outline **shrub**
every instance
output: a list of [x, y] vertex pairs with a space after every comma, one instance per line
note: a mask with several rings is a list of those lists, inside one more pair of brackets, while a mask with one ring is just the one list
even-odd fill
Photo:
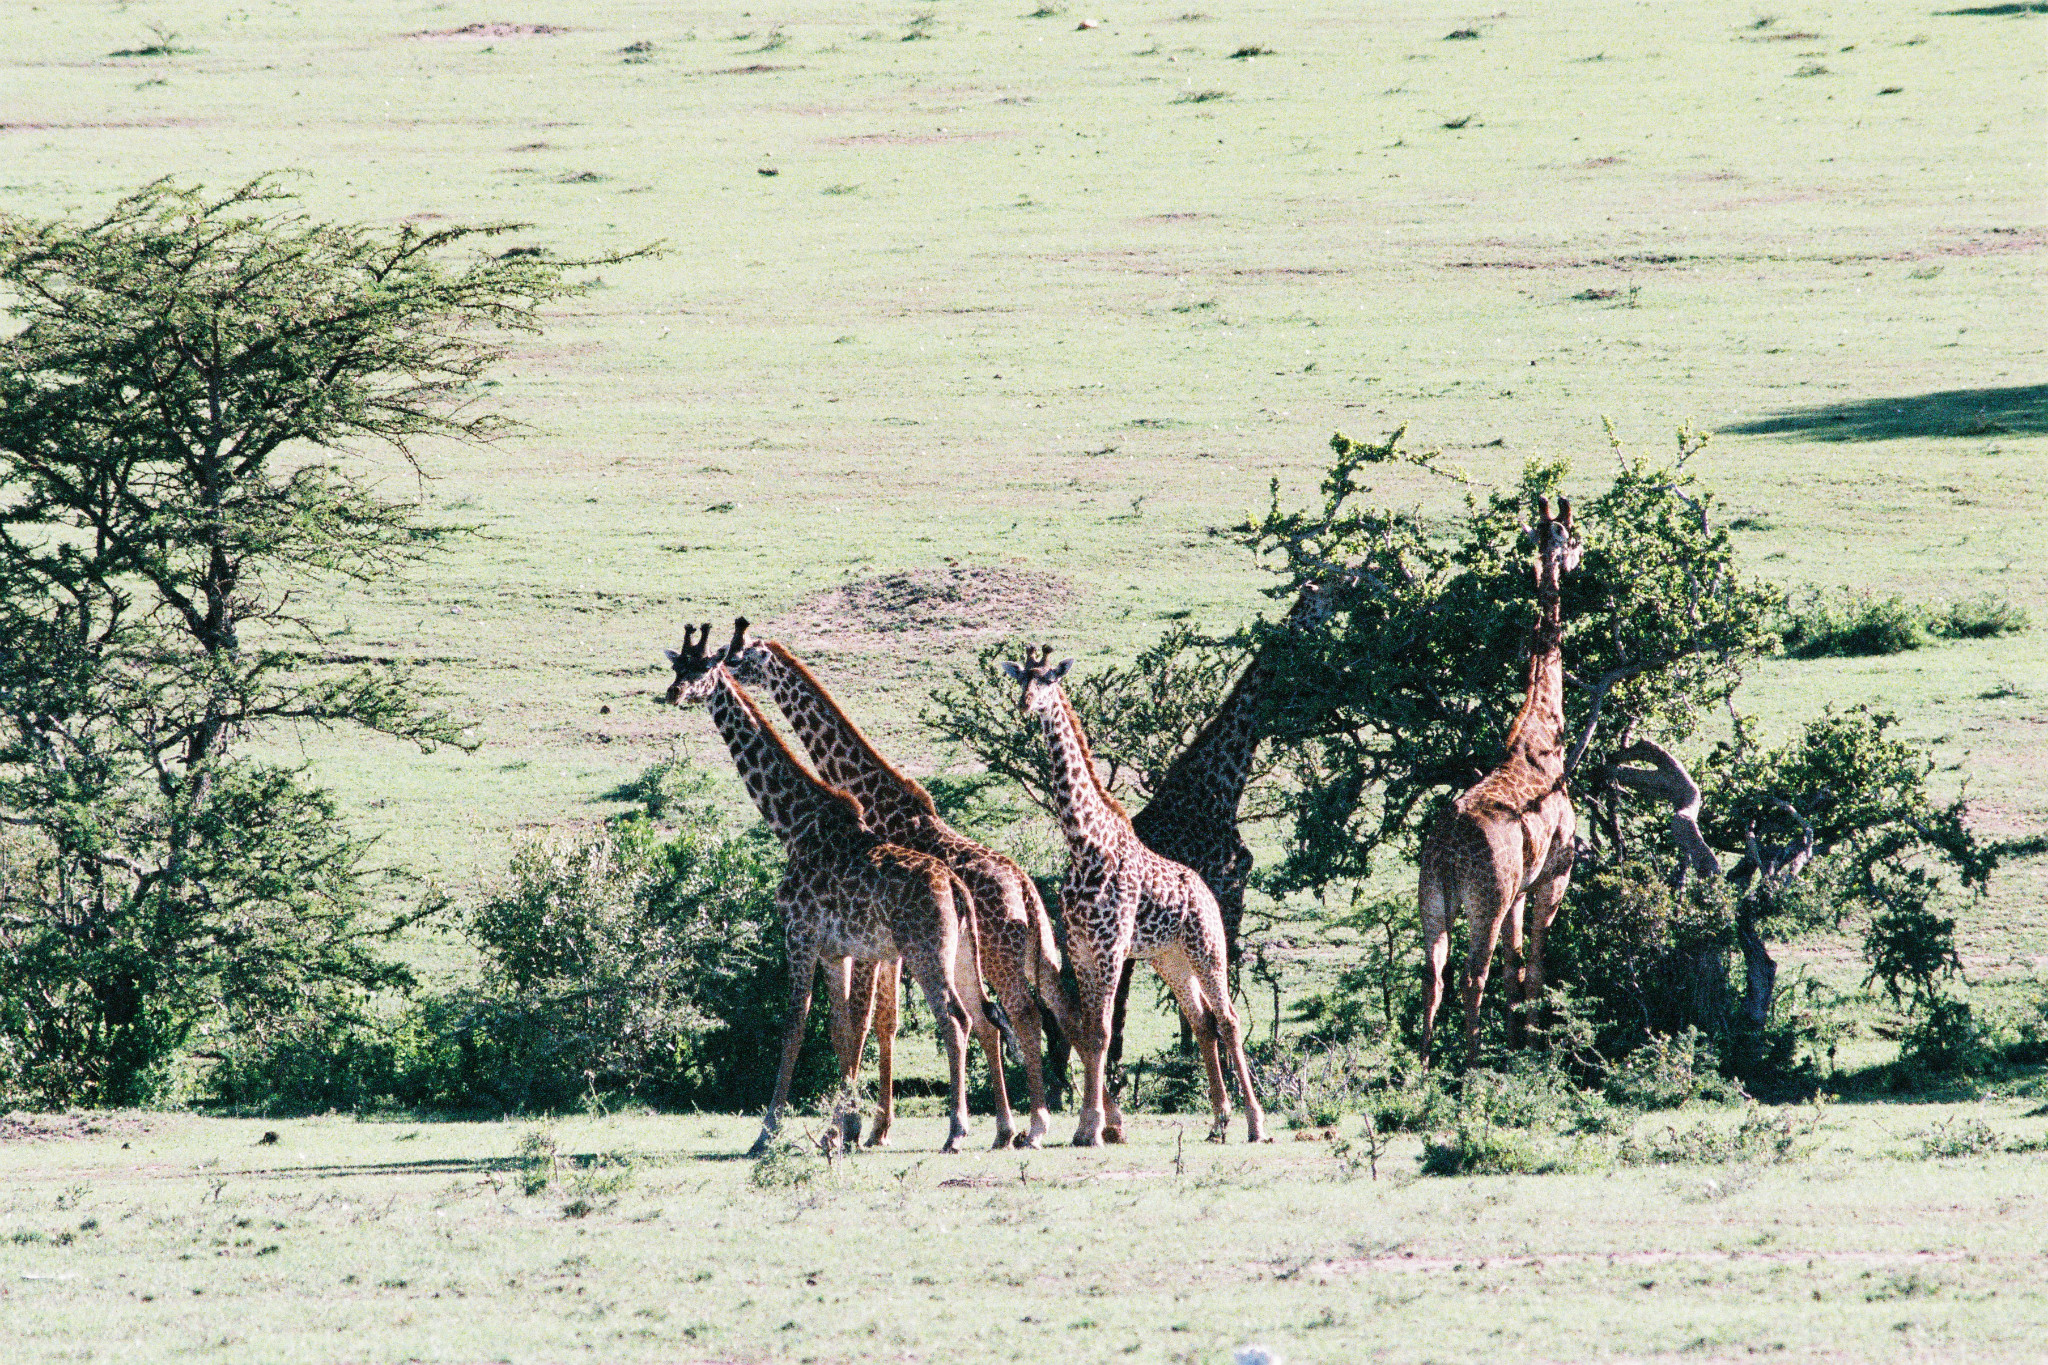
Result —
[[1587, 1169], [1589, 1164], [1578, 1146], [1566, 1150], [1524, 1134], [1506, 1132], [1487, 1124], [1461, 1123], [1446, 1135], [1426, 1143], [1420, 1158], [1422, 1174], [1431, 1176], [1547, 1174]]
[[1731, 1127], [1705, 1117], [1684, 1130], [1672, 1125], [1648, 1134], [1631, 1134], [1621, 1141], [1615, 1156], [1624, 1165], [1717, 1164], [1740, 1162], [1771, 1164], [1792, 1161], [1805, 1154], [1805, 1145], [1821, 1125], [1822, 1112], [1817, 1105], [1809, 1117], [1790, 1109], [1772, 1111], [1752, 1102], [1739, 1123]]
[[1901, 1037], [1900, 1064], [1909, 1071], [1938, 1076], [1980, 1075], [2000, 1061], [1998, 1052], [1967, 1001], [1946, 997], [1930, 998], [1913, 1023]]
[[2029, 613], [2007, 600], [1987, 593], [1974, 598], [1954, 601], [1931, 615], [1928, 628], [1936, 636], [1952, 639], [1980, 639], [2022, 633], [2030, 627]]
[[[705, 798], [702, 773], [652, 774], [641, 784], [679, 824], [665, 838], [643, 815], [622, 816], [594, 837], [538, 840], [515, 853], [509, 882], [464, 919], [486, 962], [480, 984], [414, 998], [391, 1020], [306, 1020], [231, 1054], [208, 1079], [212, 1100], [246, 1109], [289, 1111], [395, 1106], [475, 1112], [557, 1112], [599, 1106], [622, 1096], [669, 1107], [762, 1108], [773, 1093], [788, 1002], [786, 958], [774, 893], [783, 866], [780, 850], [759, 825], [729, 833]], [[800, 1102], [829, 1089], [835, 1078], [826, 1005], [814, 999], [791, 1099]]]
[[1741, 1086], [1721, 1076], [1716, 1050], [1696, 1029], [1690, 1026], [1678, 1035], [1654, 1035], [1608, 1071], [1603, 1089], [1613, 1103], [1648, 1110], [1677, 1108], [1693, 1101], [1730, 1102], [1743, 1098]]
[[1889, 655], [1917, 648], [1926, 642], [1928, 614], [1897, 596], [1879, 597], [1869, 593], [1845, 590], [1829, 598], [1817, 589], [1810, 592], [1803, 608], [1790, 612], [1780, 631], [1786, 651], [1798, 658], [1834, 656], [1849, 657]]

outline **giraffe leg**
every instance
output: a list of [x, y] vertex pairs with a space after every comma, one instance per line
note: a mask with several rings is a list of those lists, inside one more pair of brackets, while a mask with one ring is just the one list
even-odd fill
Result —
[[1219, 1143], [1225, 1140], [1230, 1114], [1230, 1105], [1217, 1048], [1218, 1039], [1212, 1003], [1204, 998], [1204, 982], [1199, 980], [1185, 948], [1176, 944], [1168, 947], [1150, 959], [1152, 967], [1165, 979], [1179, 1006], [1185, 1030], [1198, 1042], [1207, 1080], [1213, 1120], [1208, 1140]]
[[1446, 879], [1426, 861], [1420, 876], [1418, 895], [1424, 950], [1423, 972], [1425, 993], [1421, 1047], [1423, 1067], [1427, 1068], [1431, 1058], [1434, 1023], [1445, 993], [1444, 975], [1448, 957], [1449, 921], [1454, 908], [1447, 895]]
[[1547, 934], [1558, 913], [1570, 883], [1570, 869], [1568, 865], [1563, 871], [1554, 874], [1531, 889], [1527, 896], [1528, 930], [1528, 949], [1523, 982], [1523, 1012], [1530, 1027], [1540, 1029], [1542, 1024], [1540, 1013], [1546, 983], [1545, 976], [1544, 951]]
[[[987, 998], [985, 975], [1001, 975], [985, 944], [984, 950], [978, 955], [971, 930], [960, 935], [960, 948], [956, 958], [955, 975], [968, 1009], [972, 1034], [982, 1049], [989, 1071], [996, 1130], [994, 1149], [1011, 1147], [1016, 1135], [1014, 1120], [1007, 1096], [1006, 1070], [1001, 1033], [981, 1003]], [[974, 924], [978, 930], [984, 923], [977, 914]], [[999, 931], [999, 925], [989, 925], [989, 929]], [[1005, 1009], [1009, 1008], [1008, 998], [1004, 998]]]
[[840, 1108], [831, 1116], [842, 1131], [847, 1150], [859, 1144], [861, 1117], [857, 1089], [860, 1061], [872, 1005], [872, 964], [838, 956], [825, 963], [825, 976], [828, 990], [830, 1034], [840, 1069]]
[[[763, 1128], [749, 1154], [756, 1157], [765, 1152], [778, 1127], [781, 1110], [787, 1100], [810, 1006], [812, 982], [817, 966], [817, 953], [814, 943], [792, 937], [790, 944], [789, 977], [789, 1007], [782, 1052], [774, 1094], [764, 1118]], [[795, 922], [800, 914], [785, 911], [785, 924]]]
[[1242, 1025], [1233, 1003], [1227, 995], [1227, 977], [1218, 971], [1215, 986], [1207, 988], [1226, 991], [1218, 995], [1210, 1015], [1217, 1049], [1229, 1058], [1247, 1118], [1247, 1141], [1254, 1144], [1271, 1141], [1266, 1132], [1264, 1111], [1257, 1097], [1244, 1045]]
[[983, 966], [1004, 1009], [1011, 1020], [1026, 1079], [1030, 1105], [1028, 1132], [1014, 1136], [1014, 1146], [1031, 1148], [1042, 1147], [1049, 1122], [1043, 1061], [1039, 1044], [1039, 1031], [1029, 1025], [1038, 1006], [1021, 966], [1028, 946], [1024, 939], [1029, 927], [1012, 923], [998, 923], [989, 937], [994, 941], [984, 945]]
[[1504, 966], [1505, 979], [1504, 986], [1511, 1005], [1508, 1021], [1508, 1039], [1510, 1047], [1519, 1050], [1527, 1045], [1527, 1019], [1523, 1008], [1526, 986], [1526, 958], [1524, 952], [1526, 897], [1517, 895], [1505, 918], [1506, 960]]
[[875, 963], [870, 980], [874, 1004], [874, 1023], [878, 1052], [878, 1089], [877, 1112], [867, 1143], [870, 1147], [888, 1146], [893, 1122], [893, 1046], [898, 1029], [901, 965], [900, 958]]
[[1093, 1147], [1104, 1142], [1107, 1056], [1110, 1044], [1116, 985], [1122, 966], [1122, 954], [1112, 946], [1098, 958], [1093, 950], [1072, 952], [1077, 982], [1078, 1005], [1071, 1039], [1084, 1067], [1077, 1128], [1073, 1140], [1074, 1146]]
[[1492, 884], [1483, 888], [1465, 887], [1461, 896], [1468, 910], [1470, 935], [1464, 987], [1465, 1024], [1468, 1058], [1476, 1061], [1479, 1047], [1480, 1009], [1491, 964], [1506, 919], [1518, 890], [1516, 880], [1493, 873]]
[[1101, 1139], [1107, 1143], [1123, 1143], [1125, 1134], [1121, 1111], [1116, 1097], [1124, 1074], [1121, 1065], [1127, 1007], [1137, 960], [1128, 957], [1123, 960], [1118, 974], [1105, 1065], [1105, 1100], [1107, 1116]]
[[[967, 1135], [966, 1052], [970, 1015], [951, 977], [948, 954], [926, 950], [914, 958], [906, 957], [906, 963], [918, 983], [935, 1018], [948, 1058], [950, 1089], [950, 1120], [948, 1137], [941, 1150], [949, 1154], [959, 1152], [961, 1140]], [[944, 948], [953, 949], [955, 944], [945, 943]]]

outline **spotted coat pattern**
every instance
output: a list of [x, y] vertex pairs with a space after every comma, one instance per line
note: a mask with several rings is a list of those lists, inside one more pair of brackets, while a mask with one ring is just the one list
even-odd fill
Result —
[[[789, 1010], [776, 1086], [755, 1151], [764, 1151], [786, 1102], [807, 1018], [814, 972], [825, 962], [833, 1007], [833, 1041], [845, 1082], [857, 1075], [859, 1055], [847, 1008], [851, 961], [902, 961], [921, 988], [938, 1024], [948, 1058], [951, 1120], [944, 1151], [955, 1151], [967, 1133], [965, 1031], [978, 1018], [988, 1047], [996, 1030], [965, 1003], [981, 1001], [967, 890], [938, 859], [883, 841], [862, 824], [860, 803], [847, 793], [820, 781], [804, 767], [723, 665], [723, 652], [706, 657], [702, 638], [693, 642], [686, 633], [684, 650], [671, 656], [677, 678], [666, 694], [670, 704], [707, 706], [752, 800], [788, 853], [787, 870], [777, 893], [789, 956]], [[850, 1142], [858, 1139], [858, 1115], [841, 1115]]]
[[1517, 1040], [1544, 990], [1544, 942], [1568, 888], [1575, 851], [1576, 817], [1566, 784], [1561, 643], [1561, 583], [1581, 557], [1568, 500], [1554, 520], [1546, 498], [1539, 503], [1535, 568], [1539, 614], [1532, 633], [1525, 704], [1507, 734], [1505, 759], [1443, 812], [1427, 832], [1419, 856], [1419, 903], [1424, 943], [1425, 1010], [1422, 1053], [1429, 1058], [1435, 1017], [1442, 1002], [1451, 922], [1462, 912], [1468, 923], [1469, 940], [1463, 986], [1467, 1052], [1477, 1055], [1482, 995], [1503, 929], [1508, 939], [1511, 996], [1522, 1006], [1510, 1027]]
[[1054, 793], [1070, 857], [1060, 905], [1078, 990], [1072, 1041], [1084, 1064], [1082, 1108], [1074, 1143], [1085, 1147], [1122, 1138], [1122, 1116], [1105, 1085], [1106, 1058], [1116, 986], [1125, 958], [1148, 961], [1165, 979], [1201, 1045], [1214, 1117], [1210, 1139], [1223, 1141], [1231, 1114], [1220, 1058], [1226, 1052], [1245, 1107], [1249, 1141], [1265, 1141], [1264, 1116], [1253, 1089], [1237, 1014], [1228, 994], [1223, 927], [1216, 898], [1195, 871], [1158, 855], [1138, 838], [1121, 806], [1101, 787], [1081, 725], [1059, 683], [1069, 663], [1049, 668], [1047, 657], [1028, 657], [1024, 665], [1004, 665], [1023, 688], [1021, 708], [1038, 716], [1051, 751]]
[[[1039, 999], [1051, 1010], [1047, 1031], [1063, 1029], [1069, 1009], [1059, 977], [1061, 956], [1045, 906], [1032, 880], [1016, 862], [957, 833], [940, 817], [928, 791], [887, 762], [800, 659], [778, 642], [755, 640], [729, 655], [729, 668], [743, 685], [764, 688], [774, 697], [822, 778], [859, 799], [868, 829], [891, 842], [938, 858], [965, 884], [972, 899], [983, 975], [1013, 1024], [1029, 1088], [1031, 1108], [1028, 1132], [1016, 1138], [1016, 1146], [1042, 1147], [1049, 1122], [1043, 1063], [1039, 1043]], [[852, 1013], [856, 1021], [867, 1016], [864, 989], [891, 1011], [897, 986], [893, 970], [863, 971], [856, 965]], [[996, 1146], [1010, 1145], [1014, 1134], [1000, 1062], [992, 1057], [991, 1076], [998, 1127]], [[872, 1144], [885, 1140], [894, 1105], [885, 1079]], [[878, 1032], [885, 1078], [892, 1074], [890, 1036]]]
[[[1262, 735], [1261, 708], [1276, 667], [1268, 647], [1253, 657], [1215, 714], [1176, 757], [1156, 783], [1146, 807], [1131, 821], [1134, 832], [1153, 851], [1195, 870], [1216, 897], [1222, 916], [1227, 961], [1235, 974], [1245, 889], [1254, 859], [1239, 830], [1238, 812]], [[1313, 582], [1303, 587], [1288, 615], [1287, 624], [1296, 631], [1312, 629], [1330, 616], [1333, 592]], [[1135, 963], [1127, 961], [1119, 981], [1109, 1057], [1112, 1068], [1121, 1060], [1125, 1011]]]

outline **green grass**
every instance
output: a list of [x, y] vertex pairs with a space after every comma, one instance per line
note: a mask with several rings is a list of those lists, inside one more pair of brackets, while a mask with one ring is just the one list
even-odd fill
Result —
[[[1417, 1138], [1396, 1138], [1374, 1180], [1317, 1142], [1214, 1148], [1195, 1140], [1200, 1121], [1140, 1120], [1126, 1149], [937, 1156], [942, 1118], [901, 1118], [898, 1152], [862, 1154], [801, 1184], [756, 1185], [739, 1153], [753, 1134], [749, 1121], [705, 1116], [561, 1120], [535, 1142], [532, 1125], [226, 1121], [159, 1115], [103, 1119], [97, 1135], [0, 1147], [0, 1271], [10, 1289], [1, 1338], [10, 1361], [606, 1360], [1125, 1359], [1226, 1362], [1233, 1347], [1257, 1341], [1295, 1362], [1539, 1359], [1722, 1359], [1757, 1350], [1796, 1360], [2033, 1359], [2048, 1323], [2048, 1291], [2037, 1272], [2047, 1218], [2038, 1156], [1983, 1153], [1972, 1126], [2039, 1139], [2048, 1124], [1999, 1102], [1913, 1111], [1863, 1105], [1830, 1111], [1809, 1155], [1781, 1164], [1646, 1167], [1549, 1176], [1420, 1178]], [[1928, 1160], [1929, 1128], [1935, 1145], [1969, 1154]]]
[[[1604, 414], [1633, 447], [1662, 449], [1682, 418], [1721, 433], [1701, 462], [1753, 567], [1790, 588], [1850, 589], [1927, 606], [1992, 597], [2048, 620], [2048, 414], [2036, 304], [2042, 231], [2037, 7], [1859, 6], [1797, 15], [1676, 6], [1624, 24], [1602, 3], [1556, 4], [1484, 20], [1475, 40], [1444, 41], [1468, 16], [1309, 2], [1132, 11], [1079, 31], [1079, 10], [796, 3], [769, 11], [561, 0], [521, 17], [561, 33], [429, 41], [480, 16], [411, 2], [236, 9], [167, 0], [148, 19], [190, 49], [131, 57], [147, 30], [117, 8], [11, 5], [0, 19], [0, 210], [87, 215], [157, 174], [226, 185], [287, 165], [313, 213], [373, 221], [515, 219], [565, 253], [666, 243], [520, 344], [490, 393], [535, 434], [490, 450], [427, 450], [428, 483], [381, 459], [388, 480], [479, 531], [418, 581], [306, 593], [339, 650], [417, 659], [479, 725], [472, 757], [319, 734], [268, 741], [311, 762], [385, 851], [466, 896], [503, 868], [514, 839], [616, 809], [602, 798], [677, 745], [724, 768], [703, 721], [649, 704], [681, 622], [748, 613], [770, 633], [806, 599], [847, 580], [960, 563], [1055, 573], [1073, 592], [1016, 616], [1088, 667], [1125, 661], [1170, 620], [1227, 628], [1266, 606], [1259, 571], [1206, 536], [1267, 497], [1311, 500], [1332, 429], [1446, 448], [1481, 479], [1509, 479], [1529, 455], [1572, 454], [1575, 489], [1605, 477]], [[1716, 1186], [1661, 1170], [1405, 1184], [1340, 1179], [1307, 1145], [1193, 1154], [1177, 1179], [1158, 1119], [1129, 1153], [862, 1159], [844, 1184], [764, 1196], [728, 1156], [752, 1129], [719, 1117], [563, 1125], [574, 1150], [652, 1153], [615, 1209], [572, 1220], [506, 1182], [520, 1126], [281, 1124], [278, 1149], [250, 1147], [261, 1127], [148, 1115], [142, 1140], [6, 1145], [0, 1187], [17, 1228], [74, 1240], [6, 1244], [7, 1333], [39, 1360], [73, 1349], [110, 1357], [664, 1359], [936, 1353], [1214, 1360], [1255, 1336], [1297, 1359], [1493, 1358], [1502, 1333], [1529, 1357], [1739, 1353], [1754, 1344], [1809, 1358], [2026, 1357], [2045, 1326], [2037, 1287], [2014, 1268], [2041, 1248], [2038, 1156], [1895, 1163], [1878, 1152], [1949, 1111], [1868, 1107], [1843, 1120], [1842, 1150]], [[2048, 629], [1875, 657], [1771, 660], [1744, 695], [1775, 737], [1828, 702], [1896, 709], [1989, 837], [2048, 825]], [[920, 771], [946, 761], [914, 721], [937, 675], [982, 642], [971, 633], [818, 628], [797, 642], [881, 742]], [[2048, 965], [2048, 858], [2007, 870], [1957, 929], [1973, 982], [2018, 982]], [[1850, 935], [1789, 946], [1785, 966], [1848, 985], [1862, 975]], [[405, 950], [434, 976], [471, 970], [459, 939], [418, 937]], [[1025, 1159], [1032, 1185], [939, 1188], [956, 1171], [1012, 1179]], [[1427, 1271], [1326, 1269], [1414, 1250]], [[1159, 1047], [1171, 1025], [1140, 1010], [1134, 1051]], [[1442, 491], [1392, 472], [1395, 494], [1444, 508]], [[1873, 1066], [1895, 1048], [1860, 1037], [1840, 1063]]]

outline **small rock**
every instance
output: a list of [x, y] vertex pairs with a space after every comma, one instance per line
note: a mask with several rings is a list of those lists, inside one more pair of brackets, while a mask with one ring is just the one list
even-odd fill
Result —
[[1077, 26], [1077, 30], [1087, 30], [1099, 27], [1102, 22], [1098, 19], [1082, 19]]

